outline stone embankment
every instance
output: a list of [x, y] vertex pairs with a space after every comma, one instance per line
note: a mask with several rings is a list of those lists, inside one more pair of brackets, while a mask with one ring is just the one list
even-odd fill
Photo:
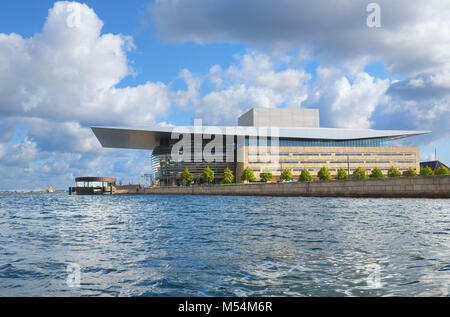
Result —
[[308, 182], [265, 184], [261, 183], [236, 185], [221, 185], [178, 187], [163, 187], [143, 188], [128, 192], [128, 194], [176, 195], [216, 195], [239, 196], [292, 196], [315, 197], [383, 197], [404, 198], [408, 197], [417, 198], [450, 198], [450, 176], [425, 177], [419, 176], [417, 177], [409, 177], [378, 179], [335, 181], [323, 182], [320, 181]]

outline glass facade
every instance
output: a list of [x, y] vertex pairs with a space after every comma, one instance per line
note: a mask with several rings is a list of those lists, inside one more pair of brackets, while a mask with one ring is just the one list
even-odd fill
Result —
[[[204, 159], [200, 162], [195, 162], [196, 155], [202, 156], [202, 149], [212, 140], [202, 140], [201, 148], [197, 148], [193, 140], [191, 140], [190, 150], [191, 149], [190, 162], [178, 161], [174, 160], [172, 156], [172, 147], [180, 140], [173, 140], [165, 139], [161, 140], [160, 145], [154, 149], [151, 159], [154, 178], [155, 180], [159, 180], [160, 184], [169, 185], [175, 185], [180, 184], [181, 172], [187, 167], [194, 178], [194, 182], [198, 183], [201, 175], [203, 171], [206, 167], [210, 167], [215, 172], [215, 182], [219, 182], [222, 180], [224, 171], [228, 168], [235, 174], [236, 172], [236, 166], [234, 162], [227, 162], [227, 141], [225, 136], [222, 141], [222, 148], [215, 149], [211, 155], [217, 161], [211, 162], [206, 162]], [[231, 148], [235, 151], [235, 141]], [[183, 150], [178, 153], [183, 154]]]
[[115, 184], [108, 182], [76, 182], [76, 187], [83, 188], [97, 188], [108, 187]]
[[308, 147], [312, 146], [325, 147], [388, 147], [388, 138], [377, 138], [375, 139], [371, 139], [349, 140], [317, 140], [295, 139], [279, 139], [279, 146], [303, 146]]
[[[290, 146], [297, 147], [311, 147], [315, 146], [320, 147], [388, 147], [389, 143], [388, 138], [357, 139], [355, 140], [329, 140], [311, 139], [307, 139], [279, 138], [279, 147], [286, 147]], [[271, 146], [271, 139], [263, 140], [262, 141], [247, 137], [245, 143], [246, 146], [257, 146], [266, 144], [267, 146]]]

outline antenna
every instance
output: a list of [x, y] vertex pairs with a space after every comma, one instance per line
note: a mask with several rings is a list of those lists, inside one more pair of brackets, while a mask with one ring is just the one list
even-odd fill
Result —
[[437, 161], [437, 148], [435, 148], [435, 161]]

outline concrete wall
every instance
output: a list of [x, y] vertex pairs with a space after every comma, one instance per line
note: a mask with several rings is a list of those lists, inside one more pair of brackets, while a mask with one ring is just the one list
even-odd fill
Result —
[[300, 183], [255, 184], [245, 185], [221, 186], [164, 187], [160, 188], [148, 188], [139, 190], [139, 194], [170, 195], [218, 195], [241, 196], [302, 196], [325, 197], [394, 197], [439, 198], [450, 198], [450, 176], [441, 176], [437, 177], [423, 177], [376, 179], [322, 182]]

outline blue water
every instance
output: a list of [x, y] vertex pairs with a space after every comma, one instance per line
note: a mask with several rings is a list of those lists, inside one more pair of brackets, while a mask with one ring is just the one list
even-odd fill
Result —
[[[393, 296], [448, 296], [450, 288], [450, 200], [414, 199], [373, 199], [171, 196], [70, 196], [63, 194], [49, 195], [0, 195], [0, 296]], [[70, 274], [66, 268], [72, 262], [80, 266], [80, 288], [66, 282]]]

